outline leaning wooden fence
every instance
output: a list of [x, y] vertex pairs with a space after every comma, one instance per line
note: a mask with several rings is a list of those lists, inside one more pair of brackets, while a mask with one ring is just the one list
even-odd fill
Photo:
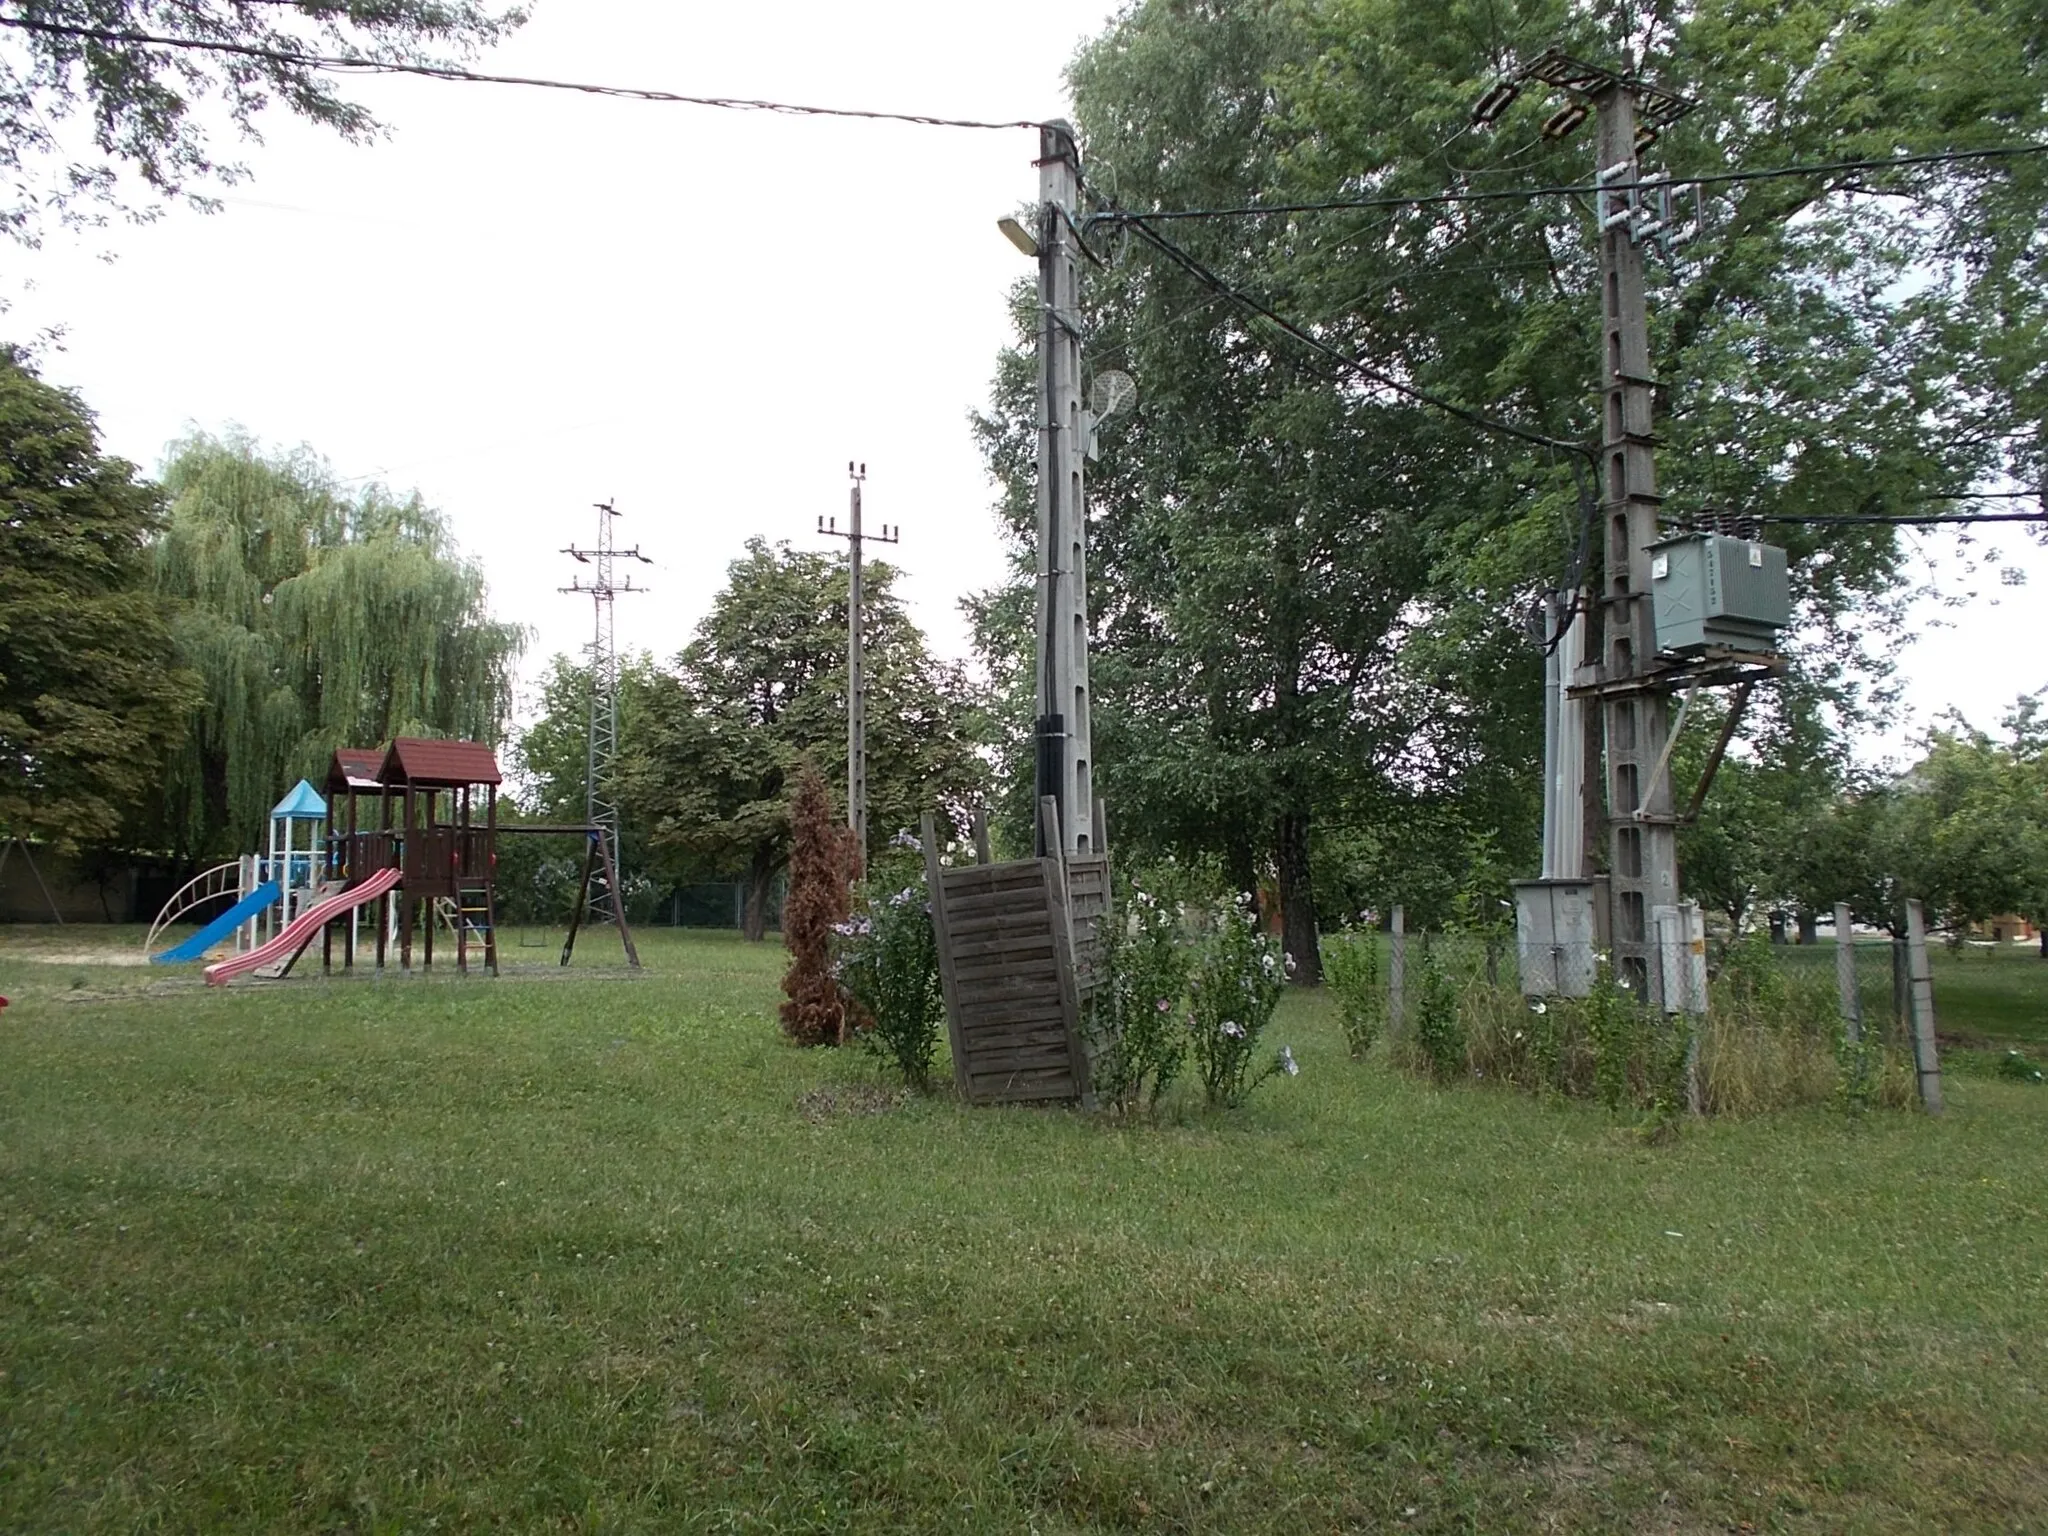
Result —
[[1088, 1059], [1081, 1028], [1082, 978], [1077, 962], [1076, 909], [1086, 909], [1081, 924], [1091, 955], [1094, 924], [1108, 908], [1107, 859], [1088, 860], [1079, 892], [1069, 891], [1074, 867], [1057, 856], [947, 868], [940, 861], [934, 816], [925, 816], [922, 832], [956, 1084], [967, 1102], [979, 1104], [1085, 1099], [1089, 1090]]

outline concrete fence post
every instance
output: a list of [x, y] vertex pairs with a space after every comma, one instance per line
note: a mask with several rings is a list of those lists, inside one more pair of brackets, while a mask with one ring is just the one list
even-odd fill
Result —
[[1908, 965], [1914, 1053], [1920, 1097], [1927, 1113], [1939, 1116], [1943, 1111], [1942, 1085], [1935, 1030], [1933, 993], [1927, 948], [1923, 905], [1918, 899], [1906, 903], [1908, 935]]
[[1398, 1037], [1404, 1033], [1406, 1020], [1405, 1007], [1406, 953], [1405, 907], [1396, 903], [1391, 912], [1391, 940], [1389, 974], [1389, 1036]]
[[1849, 905], [1839, 902], [1834, 909], [1836, 952], [1836, 970], [1840, 1014], [1847, 1039], [1852, 1044], [1861, 1043], [1861, 1012], [1855, 960], [1852, 917]]

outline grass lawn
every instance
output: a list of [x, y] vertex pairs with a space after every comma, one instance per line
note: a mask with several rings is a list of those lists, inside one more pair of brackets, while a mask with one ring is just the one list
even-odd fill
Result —
[[0, 1284], [0, 1528], [29, 1531], [663, 1531], [2018, 1530], [2048, 1527], [2048, 1091], [1971, 1075], [1951, 1082], [1949, 1116], [1803, 1114], [1689, 1126], [1675, 1144], [1652, 1148], [1596, 1110], [1473, 1089], [1436, 1091], [1347, 1060], [1320, 998], [1289, 998], [1274, 1031], [1304, 1063], [1237, 1116], [1126, 1130], [1065, 1111], [965, 1111], [947, 1098], [899, 1102], [858, 1056], [785, 1049], [772, 1023], [779, 953], [721, 936], [647, 934], [648, 975], [536, 970], [503, 979], [240, 983], [224, 991], [71, 952], [83, 930], [0, 932]]

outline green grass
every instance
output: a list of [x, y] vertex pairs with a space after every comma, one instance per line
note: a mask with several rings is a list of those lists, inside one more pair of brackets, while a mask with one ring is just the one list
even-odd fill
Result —
[[1803, 1113], [1689, 1126], [1674, 1145], [1650, 1147], [1597, 1111], [1471, 1088], [1439, 1092], [1348, 1060], [1321, 998], [1289, 998], [1274, 1029], [1304, 1063], [1238, 1116], [1127, 1130], [1066, 1111], [967, 1111], [945, 1098], [899, 1102], [856, 1056], [785, 1049], [772, 1024], [778, 954], [721, 936], [647, 935], [647, 977], [600, 967], [562, 979], [297, 981], [208, 992], [182, 977], [20, 958], [49, 933], [0, 937], [0, 1254], [0, 1528], [41, 1531], [1090, 1531], [2030, 1529], [2048, 1522], [2048, 1349], [2043, 1348], [2048, 1092], [1971, 1076], [1952, 1083], [1948, 1117]]

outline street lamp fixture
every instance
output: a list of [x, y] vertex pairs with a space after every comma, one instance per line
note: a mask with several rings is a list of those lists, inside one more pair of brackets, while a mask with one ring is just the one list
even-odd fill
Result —
[[1004, 216], [997, 221], [998, 228], [1014, 247], [1026, 257], [1035, 259], [1040, 253], [1039, 241], [1014, 217]]

